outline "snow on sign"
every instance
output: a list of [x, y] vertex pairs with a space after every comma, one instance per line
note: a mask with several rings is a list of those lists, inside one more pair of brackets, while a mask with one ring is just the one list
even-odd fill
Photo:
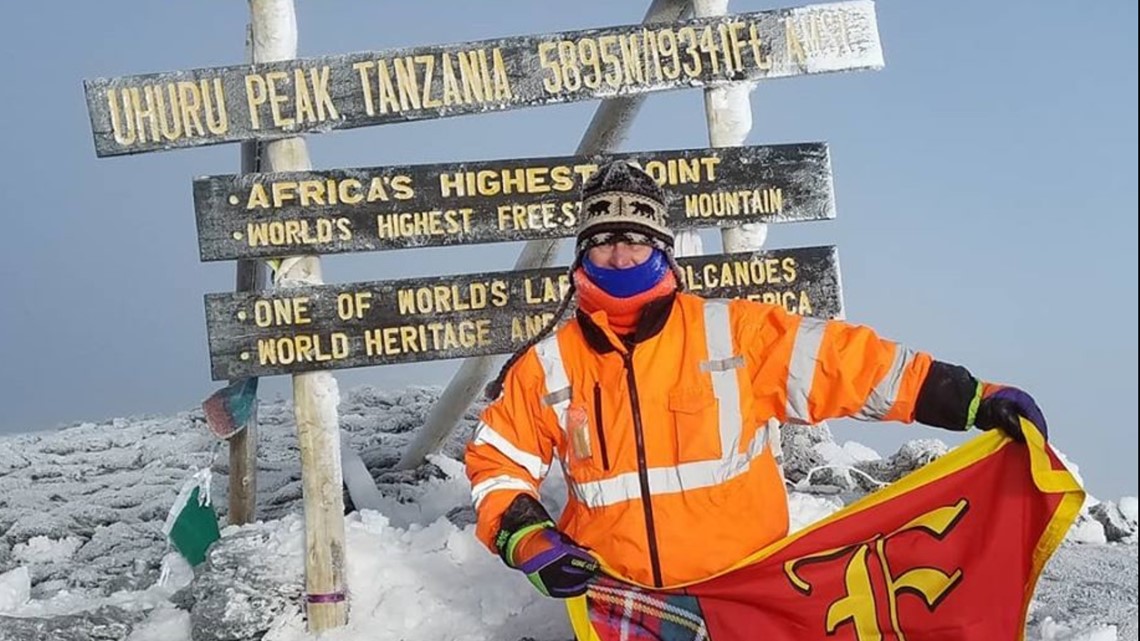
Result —
[[269, 139], [358, 127], [759, 79], [881, 67], [883, 63], [873, 1], [858, 0], [692, 20], [665, 25], [633, 25], [464, 43], [337, 55], [266, 63], [85, 80], [85, 89], [97, 156], [101, 157], [255, 139]]
[[669, 190], [671, 223], [675, 230], [753, 222], [792, 222], [835, 218], [829, 151], [825, 143], [800, 144], [615, 154], [603, 157], [569, 157], [206, 177], [193, 182], [201, 259], [206, 261], [316, 253], [327, 254], [432, 246], [530, 240], [573, 236], [578, 220], [578, 191], [583, 180], [606, 158], [634, 159]]
[[[212, 378], [217, 380], [475, 356], [511, 352], [545, 325], [570, 285], [566, 268], [539, 269], [294, 288], [272, 292], [207, 294], [205, 300]], [[836, 247], [825, 246], [679, 258], [689, 290], [708, 297], [744, 298], [782, 305], [791, 312], [823, 318], [835, 318], [843, 314]]]

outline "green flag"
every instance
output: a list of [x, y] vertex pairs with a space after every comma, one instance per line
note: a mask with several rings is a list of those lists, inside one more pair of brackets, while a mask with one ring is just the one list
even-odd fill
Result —
[[210, 493], [211, 470], [203, 467], [184, 483], [170, 511], [163, 527], [163, 532], [178, 551], [193, 567], [205, 560], [206, 553], [210, 545], [221, 537], [218, 522], [211, 502]]

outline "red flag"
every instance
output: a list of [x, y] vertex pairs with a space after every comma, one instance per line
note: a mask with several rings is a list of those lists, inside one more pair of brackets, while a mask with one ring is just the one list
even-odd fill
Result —
[[1017, 443], [997, 430], [986, 432], [937, 460], [810, 527], [760, 550], [730, 571], [706, 581], [665, 590], [653, 590], [608, 577], [598, 582], [584, 597], [568, 603], [579, 641], [908, 641], [1011, 641], [1024, 638], [1026, 615], [1039, 574], [1076, 517], [1084, 499], [1084, 492], [1033, 425], [1023, 420], [1028, 443]]

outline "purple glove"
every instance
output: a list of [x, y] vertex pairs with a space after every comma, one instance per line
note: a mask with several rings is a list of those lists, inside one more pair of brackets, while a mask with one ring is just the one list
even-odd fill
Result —
[[547, 521], [525, 527], [510, 535], [500, 549], [503, 557], [509, 566], [525, 573], [530, 581], [543, 595], [558, 598], [566, 598], [581, 595], [586, 591], [590, 582], [598, 572], [599, 564], [586, 550], [577, 545], [568, 537], [556, 529], [551, 521]]
[[980, 429], [987, 430], [996, 428], [1001, 429], [1017, 441], [1023, 442], [1024, 438], [1018, 417], [1023, 417], [1033, 423], [1047, 440], [1048, 430], [1044, 415], [1033, 398], [1027, 393], [1017, 388], [998, 384], [987, 383], [983, 385], [982, 397], [979, 403], [974, 423]]

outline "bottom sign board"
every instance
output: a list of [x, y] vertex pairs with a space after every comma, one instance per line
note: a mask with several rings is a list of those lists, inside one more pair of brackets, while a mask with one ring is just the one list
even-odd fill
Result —
[[[456, 358], [513, 352], [549, 322], [571, 283], [564, 267], [290, 288], [269, 292], [206, 294], [205, 301], [212, 378], [218, 380]], [[836, 247], [822, 246], [679, 258], [687, 290], [709, 298], [742, 298], [782, 306], [790, 312], [824, 318], [842, 316], [842, 299]]]

